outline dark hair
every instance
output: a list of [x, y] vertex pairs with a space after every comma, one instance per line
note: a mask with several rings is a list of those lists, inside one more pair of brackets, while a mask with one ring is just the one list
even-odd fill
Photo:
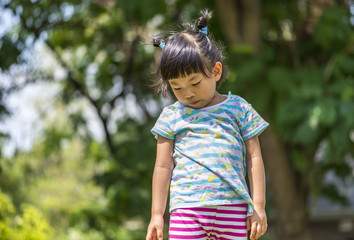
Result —
[[[205, 10], [201, 12], [201, 16], [197, 20], [195, 26], [198, 30], [191, 28], [172, 34], [165, 40], [158, 38], [153, 38], [153, 45], [157, 47], [161, 47], [161, 41], [165, 44], [163, 47], [158, 68], [158, 72], [161, 76], [153, 85], [158, 92], [162, 92], [164, 97], [168, 97], [168, 91], [170, 90], [168, 80], [189, 75], [195, 73], [201, 73], [208, 78], [216, 62], [221, 62], [224, 60], [223, 51], [223, 47], [215, 42], [211, 37], [199, 31], [201, 29], [207, 26], [209, 20], [212, 16], [212, 12]], [[218, 86], [222, 83], [223, 73], [221, 78], [217, 83]]]

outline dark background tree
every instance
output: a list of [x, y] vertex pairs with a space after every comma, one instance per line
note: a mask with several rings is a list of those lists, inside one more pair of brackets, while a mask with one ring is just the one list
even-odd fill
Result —
[[[150, 130], [164, 102], [158, 96], [154, 96], [148, 86], [155, 73], [159, 51], [147, 43], [152, 35], [168, 29], [184, 19], [196, 19], [199, 10], [205, 8], [216, 9], [210, 28], [215, 38], [225, 43], [229, 76], [220, 91], [231, 91], [244, 97], [260, 111], [272, 125], [262, 136], [262, 147], [269, 180], [269, 211], [276, 216], [275, 239], [302, 240], [311, 238], [308, 224], [311, 207], [309, 200], [314, 205], [320, 196], [345, 205], [348, 201], [333, 184], [322, 182], [326, 173], [332, 171], [347, 184], [352, 184], [350, 165], [353, 161], [354, 97], [354, 33], [350, 8], [354, 4], [350, 1], [319, 0], [307, 1], [284, 1], [276, 0], [261, 2], [256, 0], [192, 1], [112, 1], [52, 1], [44, 0], [24, 1], [1, 1], [2, 11], [9, 10], [19, 19], [18, 24], [0, 38], [0, 69], [12, 79], [11, 85], [0, 85], [0, 115], [6, 112], [6, 96], [29, 85], [41, 82], [57, 84], [61, 87], [51, 111], [59, 111], [58, 116], [67, 116], [57, 122], [48, 123], [43, 134], [28, 154], [17, 150], [14, 157], [1, 157], [1, 190], [10, 197], [18, 210], [23, 202], [32, 204], [43, 211], [57, 231], [62, 232], [62, 239], [69, 234], [67, 228], [77, 229], [83, 233], [93, 231], [91, 239], [141, 239], [150, 214], [151, 180], [155, 151], [155, 141], [151, 135]], [[91, 186], [90, 179], [95, 181], [95, 194], [100, 186], [104, 191], [104, 204], [99, 204], [98, 195], [93, 194], [94, 204], [87, 204], [82, 198], [74, 208], [69, 208], [71, 198], [65, 198], [55, 206], [57, 210], [49, 210], [51, 206], [34, 200], [22, 183], [31, 182], [32, 195], [52, 186], [47, 180], [52, 178], [59, 182], [60, 176], [65, 176], [79, 186]], [[87, 107], [94, 111], [101, 125], [104, 141], [97, 141], [91, 132], [84, 110], [70, 111], [72, 105], [78, 105], [78, 101], [84, 101]], [[39, 67], [45, 59], [34, 60], [25, 56], [24, 52], [34, 50], [39, 42], [53, 59], [51, 70]], [[81, 152], [72, 159], [78, 161], [79, 165], [70, 165], [66, 158], [68, 141], [72, 152]], [[57, 78], [54, 70], [60, 68], [65, 73], [61, 80]], [[118, 230], [127, 225], [136, 230], [129, 232]], [[25, 159], [37, 159], [35, 165]], [[17, 75], [25, 76], [24, 80], [18, 80]], [[70, 166], [74, 171], [63, 171]], [[79, 170], [86, 173], [75, 175]], [[60, 219], [61, 224], [54, 224]], [[65, 113], [58, 110], [65, 109]]]
[[[353, 62], [353, 26], [349, 23], [350, 15], [347, 3], [331, 1], [306, 1], [301, 3], [297, 1], [278, 1], [278, 6], [264, 3], [261, 21], [246, 21], [247, 15], [260, 16], [260, 2], [253, 4], [254, 14], [244, 1], [219, 1], [220, 14], [227, 26], [225, 30], [231, 36], [239, 36], [242, 29], [253, 29], [253, 38], [245, 34], [237, 38], [228, 38], [230, 43], [237, 45], [246, 43], [257, 53], [255, 57], [239, 58], [238, 62], [242, 66], [235, 66], [242, 93], [255, 101], [266, 114], [272, 126], [262, 137], [262, 142], [265, 161], [270, 180], [272, 195], [277, 211], [277, 238], [294, 239], [310, 239], [309, 218], [309, 208], [308, 203], [311, 196], [316, 198], [319, 194], [346, 203], [345, 199], [337, 193], [329, 191], [335, 186], [323, 184], [323, 174], [331, 168], [341, 177], [350, 176], [351, 172], [347, 165], [348, 152], [353, 150], [353, 143], [349, 135], [353, 125], [353, 91], [347, 89], [353, 89], [353, 70], [350, 66]], [[259, 43], [253, 39], [258, 37], [262, 39], [261, 53], [258, 51]], [[222, 13], [226, 9], [237, 14]], [[260, 22], [265, 26], [259, 29]], [[231, 26], [239, 26], [238, 30]], [[316, 158], [320, 152], [322, 157]]]

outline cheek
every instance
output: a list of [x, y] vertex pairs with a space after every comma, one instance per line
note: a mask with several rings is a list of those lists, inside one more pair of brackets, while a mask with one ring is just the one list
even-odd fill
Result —
[[180, 99], [182, 95], [182, 91], [173, 91], [173, 93], [177, 99]]

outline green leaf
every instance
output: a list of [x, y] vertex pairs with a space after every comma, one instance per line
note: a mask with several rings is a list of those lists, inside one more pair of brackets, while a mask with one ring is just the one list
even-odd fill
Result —
[[350, 39], [350, 35], [352, 31], [349, 22], [349, 18], [348, 11], [345, 10], [345, 8], [335, 6], [333, 7], [325, 8], [324, 11], [319, 19], [317, 24], [316, 24], [314, 36], [314, 41], [318, 44], [324, 49], [331, 52], [340, 50], [347, 46]]
[[293, 139], [294, 143], [298, 143], [306, 145], [315, 143], [317, 139], [318, 135], [318, 130], [316, 126], [313, 126], [309, 119], [307, 119], [301, 123], [296, 129], [294, 134], [294, 138]]
[[294, 89], [294, 82], [293, 73], [287, 69], [280, 66], [277, 66], [270, 69], [269, 68], [268, 75], [269, 81], [271, 85], [271, 87], [275, 90], [277, 95], [283, 96], [283, 98], [289, 98], [291, 95], [291, 93]]
[[292, 150], [291, 153], [291, 157], [293, 164], [297, 170], [301, 172], [307, 170], [310, 164], [310, 161], [303, 152], [296, 150]]
[[11, 41], [10, 37], [6, 36], [2, 38], [0, 38], [0, 69], [2, 69], [4, 71], [8, 69], [11, 65], [17, 63], [18, 56], [19, 56], [21, 52], [20, 51], [14, 42]]

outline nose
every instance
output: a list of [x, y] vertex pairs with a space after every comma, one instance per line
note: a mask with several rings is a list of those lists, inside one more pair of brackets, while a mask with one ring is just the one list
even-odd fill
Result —
[[185, 94], [185, 98], [188, 99], [189, 99], [195, 96], [194, 92], [190, 89], [186, 89]]

